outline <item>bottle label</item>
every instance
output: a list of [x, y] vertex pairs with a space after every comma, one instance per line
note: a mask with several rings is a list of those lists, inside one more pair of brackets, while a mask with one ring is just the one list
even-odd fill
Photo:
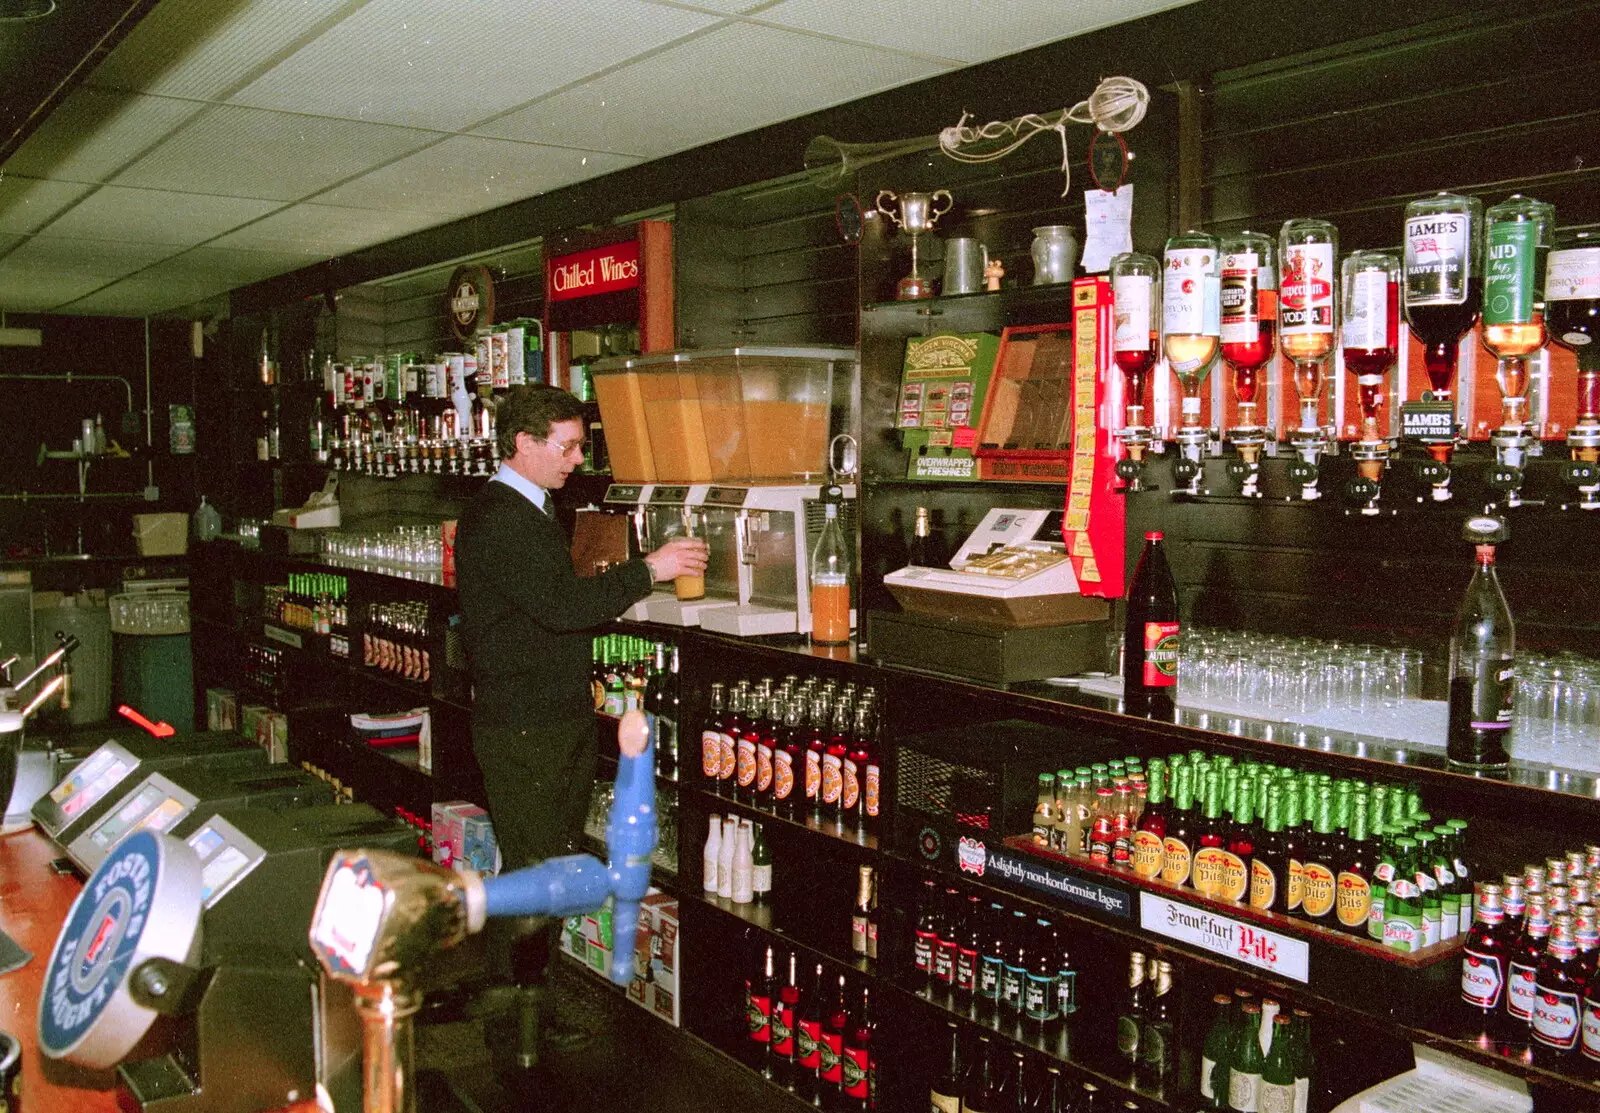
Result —
[[1194, 887], [1196, 891], [1206, 896], [1221, 897], [1226, 885], [1230, 860], [1237, 862], [1237, 858], [1221, 847], [1205, 847], [1196, 852], [1193, 859]]
[[1582, 1016], [1581, 1049], [1584, 1056], [1592, 1060], [1600, 1061], [1600, 1013], [1597, 1009], [1595, 1000], [1586, 997]]
[[1281, 1084], [1262, 1081], [1259, 1087], [1258, 1104], [1259, 1113], [1294, 1113], [1295, 1105], [1295, 1087], [1292, 1081], [1286, 1084]]
[[1168, 836], [1163, 841], [1163, 848], [1161, 878], [1167, 883], [1178, 886], [1188, 884], [1192, 866], [1192, 856], [1189, 846], [1178, 837]]
[[1026, 973], [1024, 968], [1007, 964], [1002, 967], [1000, 983], [1000, 1003], [1013, 1010], [1021, 1009]]
[[1143, 639], [1144, 659], [1142, 681], [1143, 687], [1174, 687], [1177, 683], [1179, 648], [1179, 622], [1145, 622], [1143, 626]]
[[864, 956], [866, 952], [867, 924], [869, 919], [864, 915], [858, 912], [852, 916], [851, 929], [851, 948], [853, 953]]
[[1225, 851], [1221, 859], [1221, 888], [1218, 895], [1224, 899], [1237, 902], [1245, 901], [1248, 897], [1251, 878], [1251, 867], [1238, 855], [1230, 851]]
[[771, 997], [763, 995], [751, 994], [748, 999], [747, 1010], [747, 1019], [751, 1038], [757, 1042], [765, 1043], [770, 1041]]
[[1134, 833], [1131, 858], [1133, 871], [1139, 876], [1152, 879], [1161, 873], [1163, 866], [1163, 840], [1152, 832], [1141, 830]]
[[939, 939], [936, 944], [933, 959], [933, 973], [935, 978], [946, 985], [954, 984], [957, 948], [953, 940]]
[[1468, 1004], [1481, 1009], [1494, 1009], [1499, 1007], [1504, 987], [1503, 970], [1500, 956], [1482, 954], [1469, 948], [1464, 953], [1461, 972], [1461, 997]]
[[735, 774], [737, 764], [736, 759], [736, 741], [730, 733], [722, 732], [719, 736], [720, 758], [718, 776], [721, 781], [731, 781]]
[[998, 1000], [1000, 996], [1004, 965], [998, 957], [984, 956], [981, 960], [979, 971], [978, 988], [979, 995], [989, 1000]]
[[817, 1020], [800, 1019], [796, 1040], [796, 1061], [801, 1068], [816, 1072], [820, 1061], [821, 1033], [821, 1023]]
[[1114, 848], [1115, 836], [1111, 820], [1103, 815], [1096, 820], [1090, 834], [1089, 849], [1091, 860], [1103, 863], [1109, 862]]
[[842, 762], [839, 756], [830, 754], [823, 757], [821, 767], [821, 799], [824, 804], [834, 805], [839, 802], [842, 790]]
[[822, 1031], [818, 1039], [819, 1060], [818, 1069], [818, 1076], [821, 1081], [837, 1087], [841, 1081], [842, 1051], [843, 1042], [842, 1034]]
[[1540, 226], [1538, 221], [1499, 221], [1490, 226], [1487, 237], [1482, 318], [1484, 325], [1524, 324], [1532, 321], [1535, 289], [1535, 267]]
[[[1218, 279], [1208, 274], [1215, 260], [1214, 253], [1210, 248], [1181, 248], [1167, 250], [1165, 254], [1165, 278], [1163, 286], [1163, 330], [1169, 335], [1218, 335], [1220, 331], [1220, 284]], [[1217, 307], [1207, 304], [1217, 298]]]
[[[1275, 292], [1262, 289], [1259, 255], [1253, 252], [1240, 252], [1222, 255], [1220, 285], [1220, 339], [1223, 344], [1250, 344], [1260, 340], [1260, 320], [1273, 318], [1263, 313], [1264, 303], [1271, 299], [1271, 307], [1276, 309]], [[1266, 276], [1270, 285], [1270, 273]]]
[[1371, 888], [1366, 878], [1352, 872], [1341, 872], [1337, 879], [1336, 914], [1340, 923], [1347, 928], [1359, 927], [1368, 923], [1371, 907]]
[[822, 776], [821, 771], [821, 755], [815, 751], [808, 750], [805, 759], [805, 780], [804, 787], [806, 800], [810, 802], [816, 802], [819, 797]]
[[936, 1091], [931, 1091], [930, 1095], [931, 1101], [930, 1113], [961, 1113], [961, 1104], [959, 1096], [941, 1094]]
[[1409, 953], [1422, 949], [1423, 936], [1420, 918], [1413, 913], [1389, 915], [1385, 920], [1383, 940], [1386, 945], [1398, 950]]
[[1439, 305], [1458, 305], [1467, 301], [1470, 259], [1471, 220], [1469, 214], [1446, 212], [1414, 216], [1405, 221], [1404, 261], [1406, 306]]
[[1535, 1039], [1548, 1046], [1562, 1050], [1569, 1050], [1577, 1046], [1579, 1032], [1579, 1002], [1576, 993], [1553, 991], [1539, 985], [1534, 995], [1530, 1025]]
[[1519, 964], [1514, 962], [1510, 966], [1510, 973], [1506, 988], [1506, 1011], [1515, 1017], [1526, 1022], [1531, 1019], [1536, 991], [1536, 966]]
[[877, 764], [870, 762], [866, 766], [863, 791], [863, 812], [870, 818], [877, 818], [880, 814], [881, 802], [881, 769]]
[[972, 992], [976, 987], [978, 966], [979, 962], [977, 952], [958, 947], [956, 963], [955, 984], [957, 989], [966, 992]]
[[773, 796], [775, 801], [782, 802], [790, 799], [794, 788], [793, 756], [786, 751], [779, 751], [774, 756], [773, 781]]
[[1343, 348], [1372, 351], [1396, 347], [1396, 340], [1388, 335], [1388, 275], [1383, 269], [1357, 271], [1351, 278], [1350, 293], [1345, 305], [1341, 330], [1341, 344]]
[[1467, 678], [1458, 678], [1452, 681], [1452, 689], [1464, 683], [1470, 686], [1468, 704], [1458, 710], [1468, 713], [1470, 729], [1481, 731], [1502, 731], [1510, 728], [1513, 718], [1513, 708], [1516, 684], [1514, 663], [1511, 659], [1491, 658], [1471, 662], [1472, 675]]
[[1076, 972], [1071, 970], [1063, 970], [1058, 972], [1056, 980], [1057, 1013], [1062, 1016], [1069, 1016], [1077, 1012], [1076, 993]]
[[1208, 1100], [1215, 1099], [1217, 1095], [1215, 1089], [1217, 1064], [1215, 1060], [1202, 1056], [1199, 1086], [1201, 1095]]
[[1293, 912], [1300, 909], [1303, 903], [1304, 895], [1304, 867], [1302, 861], [1291, 857], [1287, 864], [1286, 872], [1287, 876], [1286, 907], [1288, 911]]
[[932, 973], [933, 965], [933, 955], [936, 944], [936, 937], [934, 933], [920, 930], [916, 932], [913, 951], [915, 966], [919, 973], [926, 975]]
[[792, 1057], [794, 1052], [795, 1014], [794, 1008], [789, 1005], [782, 1005], [773, 1012], [771, 1019], [771, 1045], [774, 1053], [785, 1058]]
[[1125, 817], [1119, 817], [1113, 824], [1113, 835], [1111, 847], [1111, 859], [1115, 864], [1125, 867], [1131, 865], [1133, 832], [1126, 826]]
[[1113, 278], [1114, 311], [1114, 351], [1129, 351], [1146, 352], [1152, 349], [1152, 335], [1156, 330], [1151, 314], [1152, 277], [1147, 275], [1123, 275]]
[[740, 788], [749, 789], [755, 782], [757, 766], [754, 740], [741, 737], [737, 743], [737, 783]]
[[847, 811], [853, 812], [857, 809], [860, 798], [860, 789], [859, 766], [853, 759], [845, 758], [841, 765], [842, 784], [840, 797], [842, 807]]
[[1290, 245], [1284, 250], [1281, 289], [1281, 312], [1280, 329], [1283, 336], [1304, 335], [1331, 335], [1333, 331], [1334, 279], [1337, 273], [1334, 264], [1334, 245], [1330, 243], [1305, 243]]
[[773, 763], [773, 753], [770, 747], [765, 745], [757, 745], [756, 750], [756, 767], [755, 786], [758, 794], [767, 793], [771, 788], [774, 774]]
[[868, 1094], [869, 1062], [869, 1049], [862, 1047], [845, 1047], [842, 1054], [841, 1071], [841, 1088], [846, 1096], [856, 1099], [865, 1099]]
[[1228, 1093], [1229, 1108], [1240, 1113], [1259, 1113], [1259, 1094], [1261, 1083], [1260, 1073], [1248, 1073], [1234, 1069], [1230, 1070]]
[[1278, 894], [1278, 887], [1276, 875], [1269, 865], [1259, 859], [1253, 859], [1251, 865], [1250, 906], [1263, 910], [1272, 908]]
[[1055, 989], [1052, 978], [1028, 973], [1024, 989], [1024, 1000], [1023, 1005], [1026, 1016], [1030, 1019], [1040, 1021], [1047, 1021], [1055, 1017]]
[[1139, 1018], [1132, 1015], [1120, 1015], [1117, 1021], [1116, 1036], [1118, 1052], [1125, 1058], [1131, 1060], [1136, 1059], [1138, 1054], [1141, 1026]]
[[1333, 874], [1323, 862], [1314, 862], [1304, 865], [1302, 908], [1306, 916], [1317, 919], [1327, 916], [1333, 910], [1336, 900], [1336, 882]]
[[1375, 868], [1374, 873], [1376, 880], [1386, 885], [1393, 879], [1395, 872], [1395, 866], [1392, 861], [1385, 859]]
[[765, 864], [752, 866], [752, 893], [767, 893], [771, 891], [772, 883], [772, 864]]
[[[1571, 300], [1600, 300], [1600, 247], [1552, 250], [1548, 255], [1545, 294], [1548, 301]], [[1582, 344], [1590, 342], [1587, 334], [1577, 333], [1579, 340], [1563, 337], [1569, 343]]]

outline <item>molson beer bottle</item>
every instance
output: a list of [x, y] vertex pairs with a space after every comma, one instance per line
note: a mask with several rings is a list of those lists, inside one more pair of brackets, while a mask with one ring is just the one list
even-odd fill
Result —
[[1528, 1025], [1531, 1020], [1536, 987], [1538, 965], [1543, 956], [1551, 926], [1546, 893], [1538, 892], [1527, 896], [1527, 912], [1523, 932], [1511, 951], [1505, 1002], [1505, 1010], [1511, 1020], [1514, 1031]]
[[1133, 837], [1132, 867], [1137, 876], [1154, 880], [1163, 870], [1164, 845], [1163, 841], [1168, 829], [1165, 795], [1165, 763], [1160, 759], [1153, 759], [1149, 767], [1147, 805], [1139, 820], [1138, 828]]
[[1507, 935], [1502, 886], [1495, 883], [1484, 883], [1479, 887], [1477, 915], [1463, 952], [1461, 975], [1461, 996], [1476, 1026], [1481, 1025], [1480, 1031], [1491, 1036], [1499, 1034], [1508, 973], [1508, 961], [1513, 941]]
[[1572, 1055], [1579, 1043], [1581, 1005], [1584, 989], [1578, 977], [1577, 953], [1574, 916], [1570, 913], [1561, 913], [1555, 916], [1549, 944], [1538, 966], [1530, 1026], [1541, 1055], [1548, 1053], [1559, 1060]]
[[1303, 867], [1303, 886], [1302, 913], [1308, 921], [1332, 927], [1336, 896], [1337, 874], [1339, 866], [1337, 855], [1339, 841], [1332, 824], [1332, 791], [1324, 788], [1318, 790], [1313, 831]]
[[1345, 846], [1345, 857], [1339, 869], [1335, 910], [1339, 926], [1349, 933], [1360, 936], [1366, 934], [1371, 905], [1371, 880], [1373, 869], [1373, 843], [1368, 834], [1368, 799], [1363, 793], [1352, 798], [1352, 818]]
[[1166, 883], [1177, 886], [1188, 885], [1191, 876], [1193, 847], [1192, 839], [1194, 807], [1191, 794], [1193, 767], [1186, 764], [1178, 770], [1174, 795], [1174, 807], [1162, 840], [1161, 877]]

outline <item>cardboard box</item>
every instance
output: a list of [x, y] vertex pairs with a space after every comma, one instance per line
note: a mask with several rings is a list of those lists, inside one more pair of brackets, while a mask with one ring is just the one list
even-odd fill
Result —
[[236, 693], [229, 689], [221, 688], [208, 688], [206, 694], [207, 718], [207, 731], [234, 731], [238, 729], [238, 705]]
[[253, 741], [257, 739], [260, 720], [265, 716], [271, 714], [271, 709], [264, 705], [254, 704], [244, 704], [239, 707], [238, 718], [238, 731], [245, 738]]
[[491, 820], [482, 809], [476, 809], [475, 814], [463, 814], [461, 851], [456, 861], [457, 868], [469, 868], [483, 874], [493, 875], [500, 873], [501, 859]]
[[268, 753], [269, 764], [279, 764], [287, 761], [288, 720], [285, 714], [266, 708], [256, 719], [254, 738], [257, 744]]
[[468, 820], [481, 818], [487, 826], [487, 814], [481, 807], [466, 801], [435, 802], [432, 806], [432, 818], [434, 849], [433, 856], [436, 863], [462, 869], [473, 868], [468, 865], [466, 826]]

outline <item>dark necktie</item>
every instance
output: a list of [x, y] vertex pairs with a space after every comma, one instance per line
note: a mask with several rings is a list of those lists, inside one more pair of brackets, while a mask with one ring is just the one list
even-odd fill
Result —
[[552, 520], [556, 520], [550, 498], [547, 496], [546, 500], [538, 507], [544, 515]]

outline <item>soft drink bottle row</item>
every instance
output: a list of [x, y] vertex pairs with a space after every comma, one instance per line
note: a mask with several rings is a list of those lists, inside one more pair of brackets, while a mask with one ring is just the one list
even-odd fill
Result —
[[703, 891], [741, 904], [764, 903], [769, 899], [773, 881], [772, 856], [760, 825], [730, 813], [724, 822], [717, 815], [710, 816], [708, 837], [703, 852]]
[[712, 684], [710, 715], [701, 732], [701, 771], [708, 785], [722, 795], [787, 816], [822, 816], [868, 828], [877, 822], [881, 809], [881, 745], [878, 735], [879, 713], [876, 690], [847, 683], [788, 675], [780, 682], [769, 679]]
[[761, 953], [760, 966], [746, 983], [744, 1013], [758, 1068], [764, 1075], [830, 1113], [866, 1113], [877, 1108], [877, 1065], [873, 1045], [875, 1026], [871, 987], [865, 983], [853, 987], [845, 974], [827, 974], [822, 963], [803, 962], [797, 953], [766, 945]]
[[1314, 1069], [1310, 1013], [1300, 1008], [1287, 1008], [1271, 998], [1257, 999], [1251, 991], [1236, 988], [1232, 994], [1220, 993], [1214, 996], [1215, 1015], [1203, 1043], [1199, 1085], [1202, 1110], [1232, 1110], [1241, 1113], [1307, 1113]]
[[1367, 935], [1407, 952], [1459, 935], [1470, 927], [1470, 872], [1465, 853], [1466, 821], [1432, 822], [1415, 788], [1332, 778], [1328, 775], [1193, 751], [1143, 764], [1136, 757], [1040, 775], [1033, 830], [1036, 843], [1218, 899], [1241, 902], [1356, 935]]
[[1537, 1058], [1560, 1061], [1581, 1055], [1600, 1063], [1600, 924], [1594, 899], [1595, 881], [1600, 875], [1600, 846], [1594, 845], [1526, 867], [1521, 874], [1505, 874], [1501, 883], [1485, 882], [1478, 885], [1476, 917], [1461, 960], [1461, 995], [1479, 1039], [1513, 1049], [1531, 1046]]

